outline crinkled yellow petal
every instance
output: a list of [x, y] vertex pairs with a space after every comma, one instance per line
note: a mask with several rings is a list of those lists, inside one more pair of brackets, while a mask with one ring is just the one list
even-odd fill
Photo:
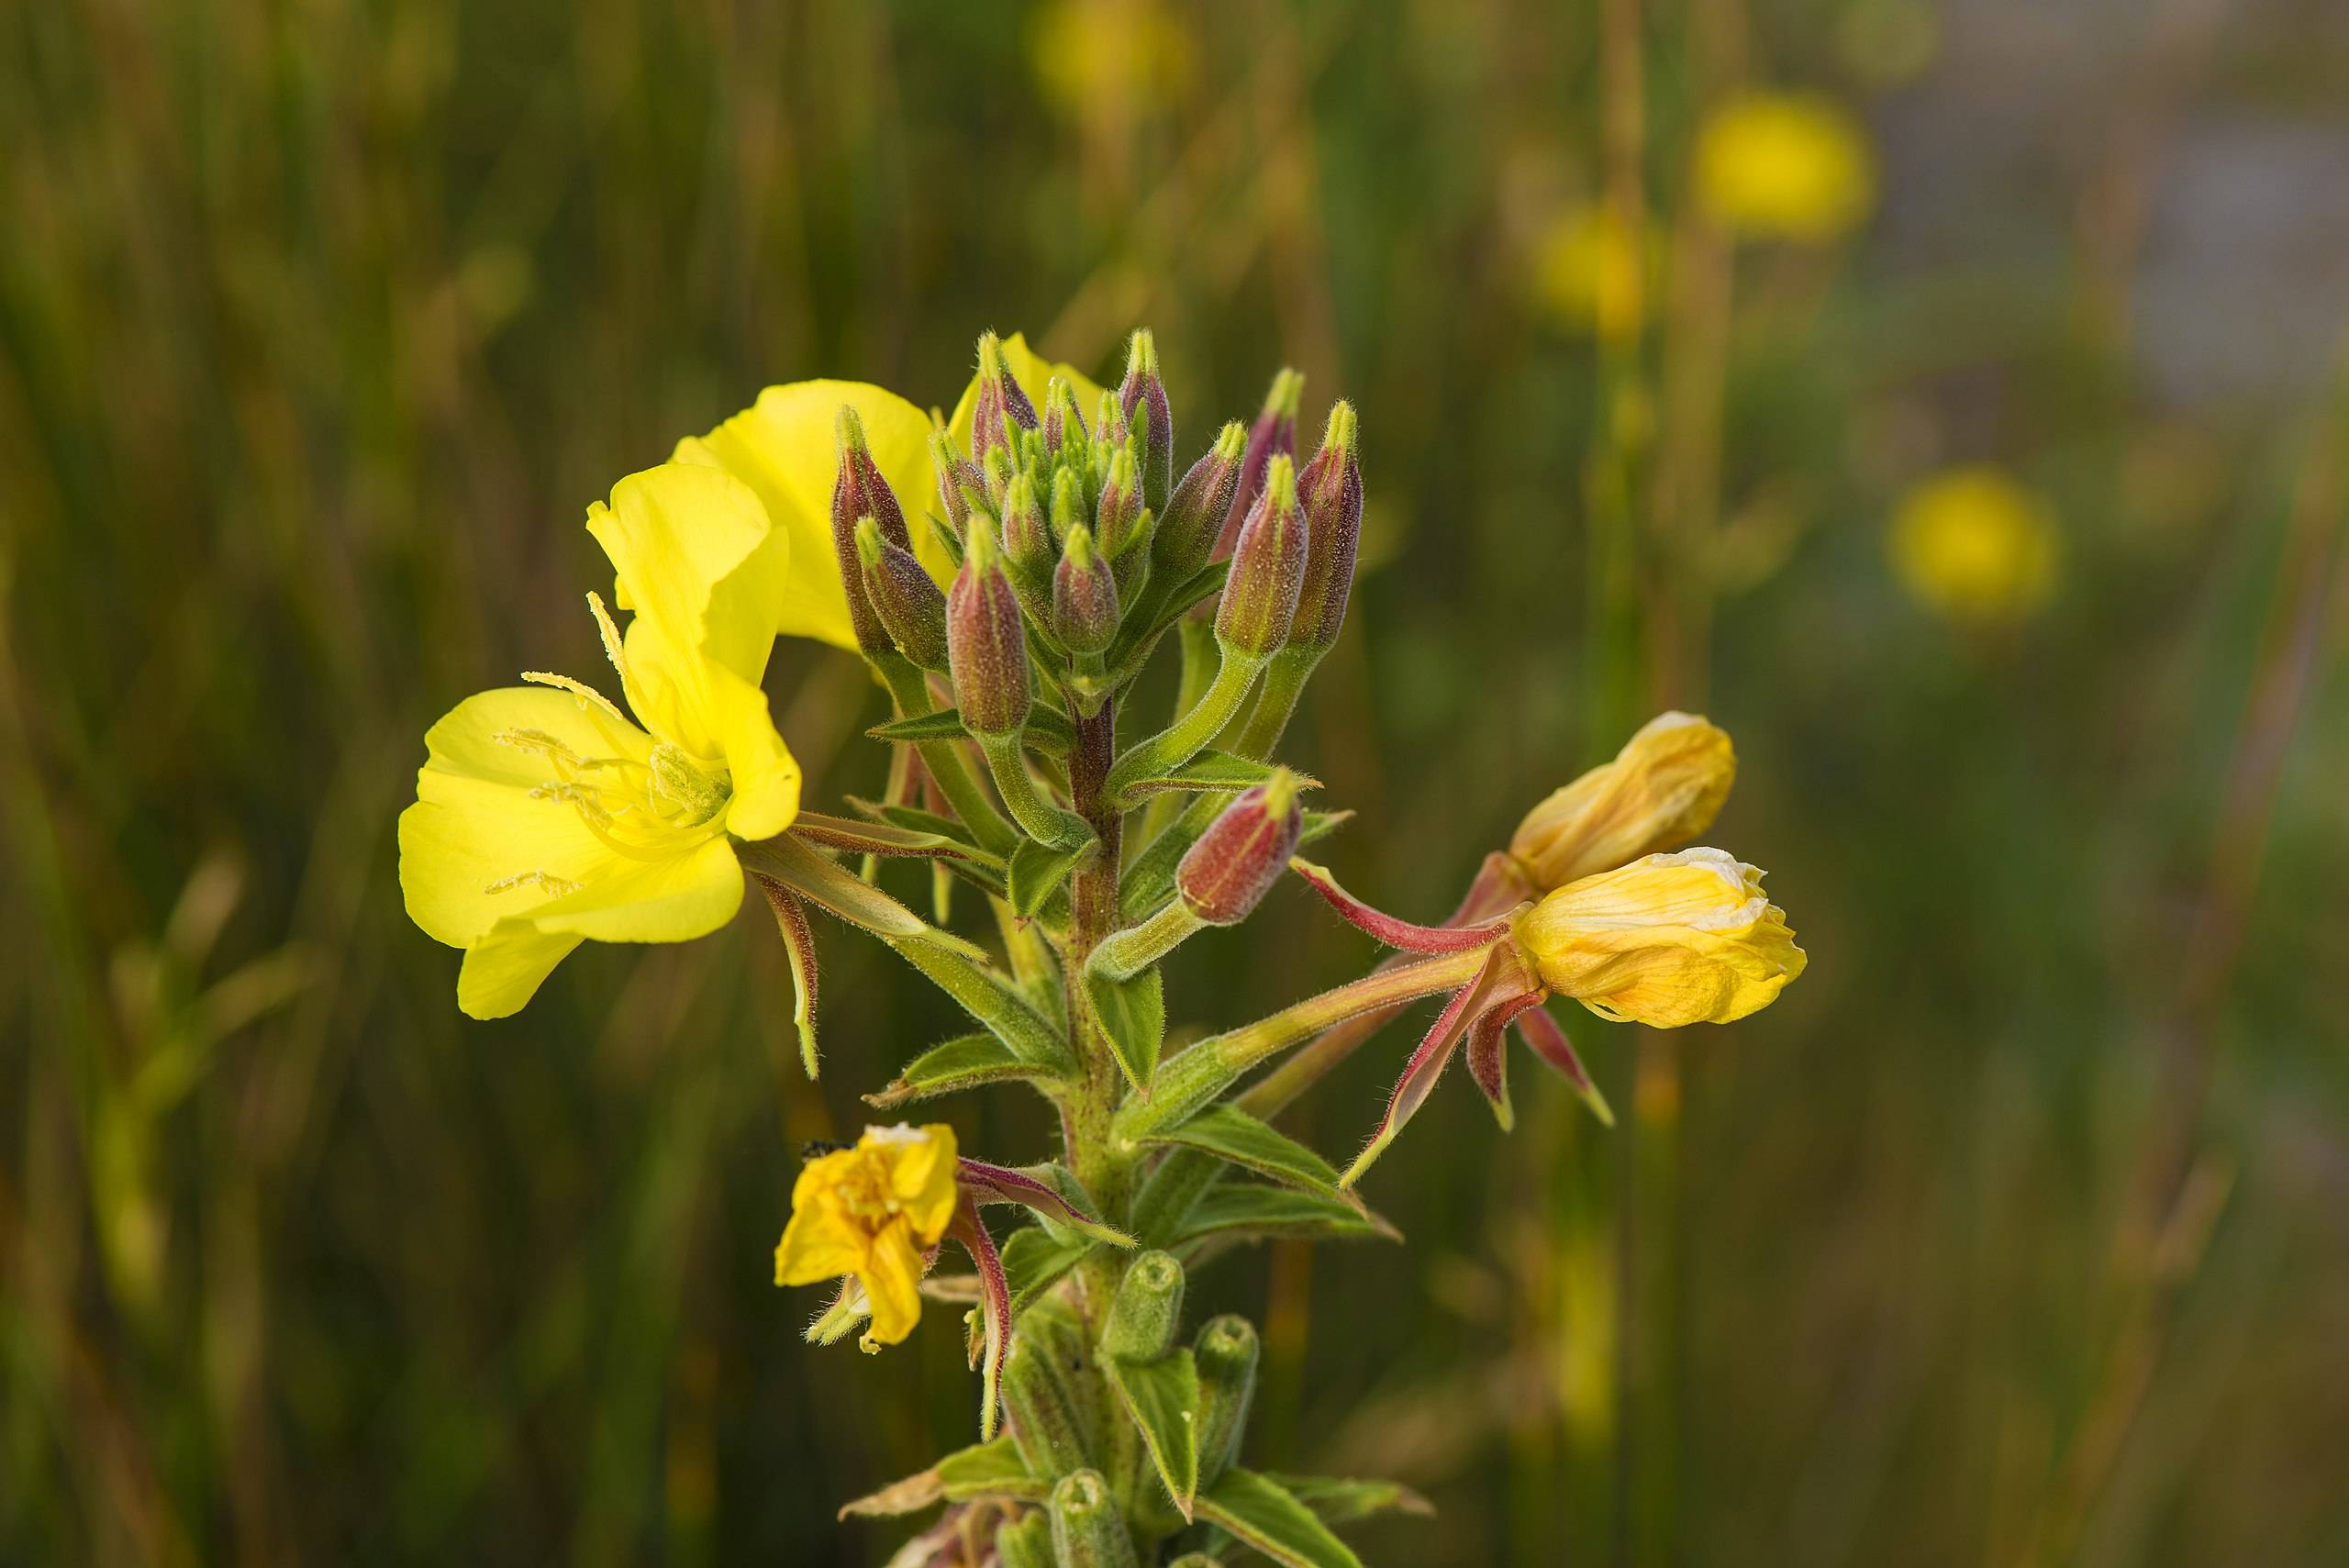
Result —
[[902, 1342], [918, 1322], [920, 1310], [919, 1283], [923, 1273], [922, 1259], [906, 1223], [901, 1219], [891, 1222], [875, 1237], [865, 1262], [857, 1273], [872, 1310], [871, 1325], [863, 1343], [868, 1346]]
[[674, 463], [718, 467], [751, 486], [779, 535], [787, 536], [794, 570], [781, 597], [774, 632], [817, 639], [849, 650], [856, 647], [830, 531], [830, 503], [838, 469], [835, 427], [838, 410], [844, 403], [857, 410], [875, 462], [905, 509], [915, 550], [941, 581], [951, 575], [951, 563], [921, 517], [937, 505], [927, 444], [932, 423], [922, 410], [888, 390], [861, 382], [818, 380], [766, 388], [752, 406], [705, 436], [681, 440], [672, 457]]
[[1587, 772], [1536, 806], [1521, 822], [1511, 840], [1510, 851], [1538, 888], [1550, 890], [1690, 840], [1709, 828], [1735, 781], [1735, 757], [1729, 735], [1700, 717], [1668, 711], [1642, 726], [1612, 761]]
[[834, 1189], [858, 1161], [855, 1151], [841, 1151], [807, 1162], [793, 1187], [793, 1211], [776, 1251], [776, 1284], [785, 1285], [807, 1284], [857, 1273], [863, 1267], [872, 1240], [836, 1199]]
[[936, 1242], [950, 1221], [956, 1205], [957, 1142], [952, 1128], [945, 1124], [926, 1124], [918, 1129], [918, 1137], [893, 1143], [889, 1173], [889, 1188], [913, 1228], [917, 1238], [924, 1246]]
[[[1041, 412], [1049, 378], [1056, 374], [1070, 382], [1079, 411], [1089, 428], [1095, 420], [1103, 388], [1094, 381], [1069, 364], [1046, 361], [1028, 345], [1022, 333], [1015, 332], [1001, 342], [1005, 360], [1018, 384]], [[974, 375], [964, 390], [947, 423], [947, 432], [958, 450], [966, 453], [970, 451], [978, 382]]]

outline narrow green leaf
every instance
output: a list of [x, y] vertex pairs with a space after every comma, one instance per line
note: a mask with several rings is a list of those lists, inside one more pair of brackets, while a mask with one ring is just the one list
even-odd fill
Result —
[[1059, 1033], [1030, 1006], [1012, 981], [989, 964], [977, 962], [926, 941], [893, 941], [891, 945], [909, 962], [927, 975], [1015, 1054], [1055, 1075], [1068, 1075], [1075, 1070]]
[[1229, 1471], [1197, 1499], [1197, 1514], [1224, 1529], [1239, 1540], [1286, 1568], [1361, 1568], [1360, 1560], [1302, 1503], [1274, 1480], [1258, 1473], [1237, 1468]]
[[1176, 1146], [1199, 1150], [1281, 1183], [1343, 1203], [1350, 1201], [1338, 1187], [1336, 1169], [1311, 1150], [1284, 1135], [1258, 1118], [1230, 1105], [1215, 1105], [1178, 1126], [1141, 1140], [1148, 1146]]
[[1088, 972], [1083, 977], [1083, 990], [1090, 1010], [1134, 1090], [1146, 1096], [1156, 1067], [1165, 1023], [1163, 984], [1159, 969], [1154, 965], [1124, 981], [1110, 980]]
[[880, 740], [917, 742], [938, 740], [961, 740], [966, 735], [955, 708], [946, 708], [925, 714], [892, 720], [869, 728], [866, 732], [868, 737]]
[[[1264, 782], [1275, 771], [1275, 765], [1209, 749], [1199, 753], [1186, 762], [1165, 773], [1136, 780], [1123, 792], [1130, 796], [1172, 791], [1206, 792], [1240, 792]], [[1319, 781], [1299, 773], [1297, 777], [1301, 788], [1319, 788]]]
[[1054, 1235], [1039, 1224], [1014, 1230], [1002, 1245], [1001, 1253], [1015, 1318], [1063, 1277], [1098, 1243], [1088, 1239], [1066, 1234]]
[[1008, 900], [1021, 918], [1035, 917], [1056, 889], [1063, 885], [1078, 860], [1094, 846], [1089, 842], [1072, 849], [1057, 849], [1031, 840], [1022, 840], [1009, 859], [1008, 882]]
[[1275, 1483], [1316, 1514], [1326, 1524], [1341, 1524], [1390, 1511], [1431, 1518], [1436, 1510], [1427, 1499], [1410, 1488], [1395, 1482], [1268, 1473], [1265, 1478]]
[[943, 1501], [946, 1496], [938, 1468], [934, 1466], [917, 1474], [901, 1479], [873, 1493], [842, 1505], [836, 1517], [842, 1520], [854, 1517], [875, 1518], [897, 1516], [916, 1512]]
[[878, 1092], [863, 1096], [868, 1105], [885, 1109], [985, 1084], [1013, 1080], [1054, 1081], [1054, 1076], [1042, 1065], [1015, 1054], [992, 1034], [977, 1033], [952, 1039], [922, 1053], [906, 1065], [893, 1081]]
[[1385, 1220], [1345, 1201], [1296, 1189], [1252, 1183], [1225, 1183], [1198, 1200], [1186, 1217], [1174, 1244], [1186, 1246], [1213, 1237], [1252, 1240], [1272, 1236], [1293, 1236], [1329, 1240], [1382, 1238], [1399, 1240], [1399, 1233]]
[[864, 821], [802, 811], [795, 820], [791, 831], [831, 851], [903, 857], [963, 856], [999, 864], [1000, 861], [972, 845], [951, 821], [924, 813], [916, 814], [928, 820], [923, 827], [887, 820]]
[[1355, 814], [1350, 809], [1326, 812], [1308, 810], [1303, 813], [1303, 824], [1299, 840], [1300, 848], [1313, 843], [1328, 836], [1344, 825]]
[[1197, 1420], [1199, 1384], [1193, 1354], [1188, 1349], [1181, 1349], [1148, 1363], [1113, 1356], [1104, 1361], [1104, 1370], [1145, 1444], [1172, 1500], [1186, 1520], [1192, 1518], [1198, 1484]]
[[1007, 1436], [950, 1454], [932, 1467], [946, 1500], [959, 1502], [984, 1496], [1010, 1497], [1041, 1502], [1049, 1493], [1049, 1484], [1030, 1476], [1011, 1439]]

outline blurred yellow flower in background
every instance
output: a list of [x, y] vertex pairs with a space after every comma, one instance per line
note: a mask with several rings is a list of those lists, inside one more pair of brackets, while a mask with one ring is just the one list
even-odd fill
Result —
[[2051, 512], [2042, 499], [1995, 465], [1975, 464], [1943, 471], [1916, 484], [1903, 496], [1896, 510], [1887, 548], [1903, 587], [1923, 606], [1954, 621], [1979, 625], [2014, 621], [2044, 604], [2053, 593], [2057, 569], [2057, 538]]
[[1030, 30], [1030, 54], [1039, 84], [1047, 101], [1073, 118], [1103, 109], [1133, 117], [1171, 105], [1191, 80], [1195, 65], [1191, 40], [1184, 26], [1168, 9], [1149, 0], [1055, 0], [1037, 13]]
[[1695, 172], [1696, 194], [1709, 216], [1733, 232], [1755, 238], [1815, 242], [1839, 238], [1865, 219], [1874, 201], [1875, 162], [1864, 128], [1845, 108], [1826, 97], [1803, 94], [1750, 93], [1729, 100], [1712, 111], [1698, 134]]
[[1553, 218], [1536, 242], [1534, 285], [1542, 306], [1564, 325], [1590, 330], [1604, 338], [1621, 338], [1636, 332], [1644, 319], [1646, 286], [1653, 270], [1652, 247], [1612, 213], [1593, 203], [1569, 208]]
[[1545, 798], [1526, 815], [1512, 836], [1508, 852], [1537, 891], [1547, 891], [1688, 841], [1709, 828], [1731, 788], [1737, 765], [1730, 736], [1701, 717], [1675, 711], [1660, 715], [1636, 732], [1613, 761], [1590, 770]]
[[868, 1351], [904, 1340], [918, 1320], [925, 1253], [939, 1243], [957, 1207], [957, 1140], [946, 1124], [867, 1128], [855, 1146], [822, 1155], [806, 1163], [794, 1187], [791, 1216], [774, 1255], [778, 1286], [806, 1284], [852, 1275], [863, 1290], [872, 1320], [862, 1345]]
[[1697, 848], [1668, 854], [1652, 854], [1618, 870], [1582, 879], [1551, 893], [1520, 921], [1519, 937], [1543, 983], [1553, 993], [1574, 998], [1603, 1018], [1664, 1028], [1732, 1021], [1766, 1006], [1808, 963], [1780, 910], [1761, 891], [1762, 872], [1714, 848]]

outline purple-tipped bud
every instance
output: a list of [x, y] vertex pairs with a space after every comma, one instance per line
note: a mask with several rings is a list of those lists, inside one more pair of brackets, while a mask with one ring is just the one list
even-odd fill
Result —
[[922, 669], [942, 671], [948, 667], [943, 595], [917, 557], [885, 539], [874, 518], [859, 518], [853, 534], [867, 596], [891, 640], [907, 658]]
[[1121, 416], [1131, 421], [1138, 407], [1144, 411], [1138, 434], [1142, 445], [1141, 458], [1146, 504], [1154, 511], [1163, 511], [1171, 490], [1174, 433], [1170, 405], [1160, 372], [1152, 333], [1144, 328], [1136, 330], [1130, 340], [1128, 368], [1119, 391]]
[[1137, 540], [1143, 505], [1135, 455], [1130, 443], [1117, 450], [1104, 473], [1095, 527], [1102, 550], [1113, 559], [1122, 558]]
[[873, 459], [860, 418], [852, 407], [842, 404], [836, 416], [836, 438], [839, 461], [830, 514], [832, 539], [852, 628], [861, 650], [868, 654], [888, 651], [893, 643], [868, 598], [854, 539], [858, 519], [872, 517], [885, 539], [903, 548], [911, 548], [899, 502]]
[[1228, 559], [1236, 548], [1238, 533], [1259, 495], [1272, 458], [1282, 453], [1294, 457], [1297, 446], [1297, 423], [1304, 380], [1302, 373], [1286, 367], [1275, 375], [1263, 408], [1251, 428], [1239, 484], [1229, 508], [1211, 559]]
[[1246, 428], [1235, 421], [1225, 425], [1213, 447], [1192, 465], [1174, 489], [1157, 522], [1152, 545], [1154, 558], [1167, 582], [1181, 583], [1207, 565], [1239, 485], [1248, 437]]
[[1117, 587], [1109, 564], [1096, 549], [1091, 531], [1081, 522], [1071, 527], [1064, 539], [1062, 556], [1053, 574], [1052, 617], [1055, 633], [1070, 651], [1095, 654], [1107, 650], [1116, 636], [1120, 615]]
[[1307, 539], [1297, 504], [1294, 464], [1287, 455], [1275, 455], [1268, 466], [1265, 488], [1241, 529], [1216, 619], [1217, 640], [1228, 650], [1266, 657], [1286, 641], [1297, 607], [1307, 557]]
[[1048, 384], [1041, 416], [1041, 430], [1045, 452], [1056, 458], [1064, 446], [1072, 441], [1080, 446], [1088, 439], [1085, 425], [1076, 404], [1073, 388], [1064, 378], [1054, 374]]
[[1363, 487], [1357, 452], [1358, 420], [1351, 403], [1341, 400], [1330, 410], [1323, 444], [1297, 480], [1298, 498], [1308, 539], [1307, 562], [1297, 606], [1287, 640], [1290, 646], [1325, 652], [1337, 641], [1350, 597], [1361, 528]]
[[990, 330], [978, 339], [977, 392], [974, 406], [973, 456], [984, 466], [991, 451], [1012, 448], [1012, 429], [1036, 429], [1040, 422], [1032, 404], [1012, 374], [998, 338]]
[[949, 663], [963, 725], [975, 735], [1016, 734], [1023, 728], [1031, 702], [1031, 679], [1019, 601], [1003, 570], [1000, 550], [991, 526], [984, 518], [973, 517], [963, 562], [946, 598], [946, 623]]
[[1185, 855], [1176, 871], [1177, 892], [1192, 914], [1211, 925], [1233, 925], [1244, 920], [1281, 876], [1298, 844], [1302, 828], [1297, 780], [1283, 768], [1264, 783], [1244, 792], [1219, 816]]
[[985, 482], [979, 469], [955, 449], [950, 438], [942, 431], [933, 431], [930, 441], [942, 515], [958, 539], [964, 532], [974, 496], [983, 501], [985, 494]]
[[1052, 536], [1030, 476], [1023, 472], [1011, 477], [1003, 493], [1001, 504], [1001, 541], [1005, 553], [1025, 572], [1039, 580], [1051, 566], [1056, 553]]

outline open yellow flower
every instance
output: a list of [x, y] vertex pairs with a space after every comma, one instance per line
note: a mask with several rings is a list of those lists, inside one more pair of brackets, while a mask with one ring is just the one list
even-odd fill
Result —
[[461, 704], [429, 730], [416, 802], [399, 818], [400, 877], [408, 913], [429, 936], [465, 951], [458, 988], [462, 1010], [484, 1019], [515, 1013], [580, 940], [677, 941], [722, 927], [740, 907], [744, 879], [730, 841], [767, 839], [787, 828], [798, 812], [801, 771], [774, 728], [761, 684], [788, 575], [789, 544], [744, 485], [710, 468], [667, 464], [624, 479], [586, 522], [616, 568], [618, 603], [635, 612], [624, 638], [596, 595], [588, 595], [635, 721], [594, 688], [567, 677], [527, 672], [532, 685], [484, 692]]
[[1893, 564], [1904, 586], [1920, 605], [1952, 621], [1978, 625], [2013, 621], [2043, 605], [2053, 590], [2056, 569], [2056, 535], [2045, 504], [1998, 467], [1977, 463], [1948, 470], [1926, 479], [1903, 496], [1897, 509], [1888, 544]]
[[938, 1245], [957, 1207], [957, 1143], [952, 1129], [945, 1124], [867, 1129], [856, 1145], [807, 1162], [794, 1186], [792, 1214], [775, 1253], [776, 1284], [786, 1287], [852, 1275], [863, 1289], [872, 1323], [862, 1343], [866, 1350], [903, 1341], [918, 1321], [925, 1252]]
[[1675, 711], [1660, 715], [1640, 729], [1610, 762], [1588, 771], [1537, 805], [1520, 822], [1510, 841], [1509, 853], [1537, 891], [1547, 891], [1688, 841], [1709, 828], [1732, 786], [1736, 764], [1730, 736], [1701, 717]]
[[1865, 218], [1874, 200], [1874, 161], [1865, 132], [1847, 110], [1828, 98], [1804, 94], [1750, 93], [1725, 102], [1709, 117], [1699, 134], [1695, 166], [1696, 194], [1709, 216], [1730, 230], [1759, 238], [1816, 242], [1835, 239]]
[[1582, 879], [1548, 894], [1519, 924], [1518, 937], [1548, 990], [1580, 1001], [1600, 1017], [1664, 1028], [1737, 1019], [1766, 1006], [1808, 962], [1779, 910], [1761, 889], [1762, 873], [1717, 849], [1695, 848], [1675, 853], [1649, 855], [1622, 868]]

